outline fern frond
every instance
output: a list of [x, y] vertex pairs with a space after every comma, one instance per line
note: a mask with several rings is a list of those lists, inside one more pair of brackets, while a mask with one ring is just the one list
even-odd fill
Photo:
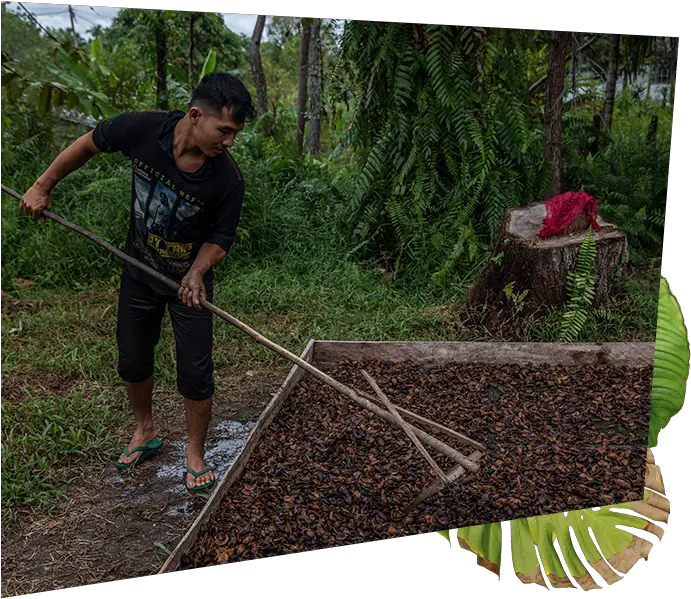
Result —
[[591, 229], [589, 229], [584, 240], [579, 249], [578, 255], [574, 269], [567, 274], [567, 298], [565, 311], [562, 315], [558, 337], [559, 341], [571, 342], [577, 340], [580, 333], [587, 322], [588, 310], [592, 303], [595, 295], [596, 279], [595, 265], [597, 253], [597, 248]]

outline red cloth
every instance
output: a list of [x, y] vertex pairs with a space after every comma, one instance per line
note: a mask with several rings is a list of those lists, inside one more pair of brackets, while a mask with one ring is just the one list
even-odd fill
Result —
[[567, 192], [556, 196], [545, 201], [546, 211], [546, 217], [543, 221], [543, 229], [537, 233], [540, 237], [547, 237], [562, 232], [581, 214], [585, 213], [587, 220], [595, 231], [599, 231], [600, 227], [597, 223], [598, 206], [595, 198], [583, 191]]

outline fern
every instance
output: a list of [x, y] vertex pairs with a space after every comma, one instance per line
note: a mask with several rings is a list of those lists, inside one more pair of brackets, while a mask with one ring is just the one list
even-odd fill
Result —
[[591, 229], [589, 229], [584, 240], [579, 249], [577, 260], [574, 269], [567, 274], [567, 294], [566, 307], [561, 317], [558, 339], [559, 341], [570, 342], [576, 341], [587, 321], [588, 309], [592, 304], [595, 293], [596, 278], [595, 265], [597, 250]]
[[[506, 207], [540, 199], [544, 182], [530, 173], [542, 170], [541, 125], [537, 112], [529, 106], [527, 70], [519, 68], [527, 56], [508, 41], [515, 34], [508, 30], [485, 31], [461, 27], [350, 21], [345, 24], [342, 48], [342, 60], [361, 92], [355, 107], [349, 141], [360, 169], [349, 201], [349, 225], [359, 245], [369, 235], [368, 249], [396, 255], [421, 263], [438, 281], [476, 260], [481, 247], [497, 234]], [[510, 54], [514, 78], [509, 86], [503, 76], [505, 55]], [[422, 37], [413, 34], [425, 31]]]

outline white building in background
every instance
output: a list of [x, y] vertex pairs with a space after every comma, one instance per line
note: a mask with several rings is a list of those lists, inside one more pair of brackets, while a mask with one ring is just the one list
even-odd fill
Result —
[[[654, 67], [644, 67], [641, 71], [627, 86], [629, 90], [637, 92], [641, 98], [650, 98], [654, 100], [661, 100], [666, 99], [667, 102], [673, 102], [672, 92], [671, 71], [669, 65], [662, 65]], [[599, 83], [589, 86], [582, 84], [578, 86], [580, 93], [584, 93], [587, 88], [604, 96], [606, 84], [604, 74], [584, 69], [577, 75], [585, 79], [596, 79]], [[567, 74], [567, 81], [563, 96], [566, 101], [570, 100], [573, 94]], [[621, 73], [617, 78], [616, 95], [620, 94], [624, 88], [624, 77]]]
[[[649, 97], [655, 100], [669, 99], [671, 92], [671, 73], [668, 65], [660, 64], [655, 66], [648, 66], [631, 81], [628, 83], [628, 87], [642, 94], [642, 97]], [[617, 81], [616, 90], [616, 94], [620, 93], [623, 88], [623, 76]]]

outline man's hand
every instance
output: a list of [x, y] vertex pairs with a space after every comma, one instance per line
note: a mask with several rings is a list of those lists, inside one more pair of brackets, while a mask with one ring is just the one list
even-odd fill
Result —
[[183, 279], [178, 294], [179, 299], [190, 307], [194, 307], [198, 309], [203, 309], [200, 302], [202, 299], [206, 301], [206, 290], [203, 281], [203, 277], [200, 271], [194, 269], [190, 269]]
[[47, 190], [37, 182], [23, 195], [20, 207], [26, 214], [36, 218], [40, 218], [41, 222], [45, 222], [45, 217], [40, 213], [44, 209], [49, 209], [53, 203]]

